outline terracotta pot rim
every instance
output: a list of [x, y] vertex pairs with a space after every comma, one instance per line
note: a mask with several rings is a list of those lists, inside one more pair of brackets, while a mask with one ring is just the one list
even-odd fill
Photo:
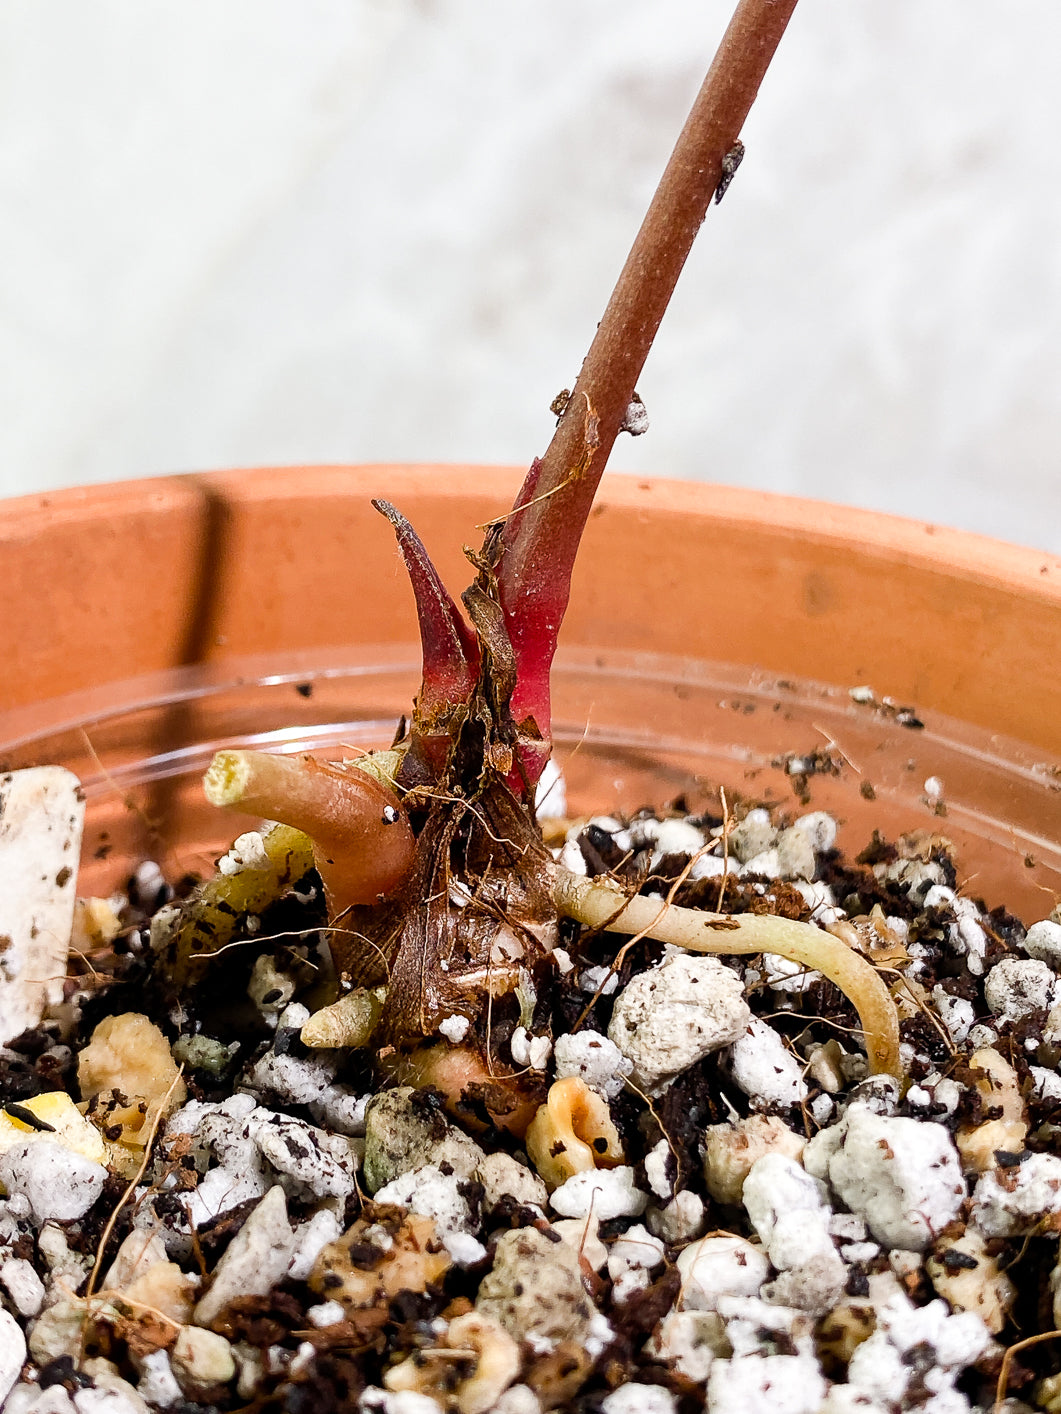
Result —
[[[678, 517], [707, 517], [721, 526], [754, 526], [814, 543], [853, 544], [877, 556], [1007, 586], [1044, 602], [1061, 604], [1061, 557], [980, 534], [912, 518], [798, 496], [711, 483], [609, 471], [601, 487], [598, 505]], [[244, 501], [349, 495], [351, 480], [386, 479], [395, 494], [430, 477], [433, 496], [450, 501], [497, 488], [500, 516], [524, 469], [494, 464], [369, 462], [345, 464], [291, 464], [178, 474], [75, 487], [0, 500], [0, 544], [24, 540], [59, 522], [109, 518], [120, 511], [138, 507], [158, 509], [211, 495]]]
[[[606, 478], [579, 556], [560, 646], [649, 652], [761, 669], [779, 679], [802, 679], [847, 688], [858, 684], [1053, 753], [1061, 750], [1061, 688], [1043, 668], [1061, 651], [1061, 560], [977, 535], [883, 514], [743, 489], [615, 474]], [[409, 514], [452, 592], [468, 582], [469, 567], [460, 547], [479, 538], [475, 526], [506, 514], [523, 474], [520, 468], [370, 464], [358, 466], [290, 466], [182, 475], [80, 488], [0, 503], [0, 537], [6, 572], [0, 583], [0, 644], [6, 671], [0, 685], [0, 712], [164, 670], [272, 653], [279, 664], [292, 654], [379, 643], [416, 643], [415, 612], [389, 527], [369, 503], [382, 494]]]

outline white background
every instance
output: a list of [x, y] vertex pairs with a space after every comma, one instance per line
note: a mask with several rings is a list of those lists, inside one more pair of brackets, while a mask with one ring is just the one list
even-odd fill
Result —
[[[525, 462], [549, 440], [549, 399], [573, 377], [643, 210], [730, 11], [730, 0], [292, 0], [7, 0], [0, 24], [0, 495], [197, 468], [283, 462], [393, 460]], [[723, 205], [710, 214], [640, 386], [653, 425], [649, 435], [617, 446], [614, 467], [773, 489], [882, 508], [1061, 551], [1061, 9], [1056, 0], [802, 0], [744, 135], [749, 154]]]

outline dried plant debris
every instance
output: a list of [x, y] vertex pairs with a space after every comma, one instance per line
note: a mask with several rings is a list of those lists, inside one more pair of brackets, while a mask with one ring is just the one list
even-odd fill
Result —
[[[854, 1006], [822, 973], [768, 953], [713, 956], [563, 921], [519, 986], [428, 1048], [422, 1073], [388, 1074], [373, 1034], [381, 1004], [374, 992], [352, 1005], [360, 1046], [328, 1046], [343, 1018], [310, 1025], [323, 997], [320, 884], [311, 868], [276, 870], [272, 897], [246, 894], [225, 927], [225, 952], [177, 995], [163, 964], [182, 909], [152, 865], [139, 869], [124, 897], [78, 904], [95, 965], [77, 963], [41, 1021], [0, 1048], [0, 1388], [6, 1414], [144, 1414], [144, 1410], [354, 1410], [387, 1414], [542, 1414], [546, 1410], [812, 1414], [955, 1414], [992, 1408], [1006, 1346], [1061, 1324], [1061, 920], [1051, 915], [1027, 927], [961, 892], [952, 847], [937, 833], [873, 842], [856, 861], [839, 854], [832, 818], [748, 809], [738, 821], [651, 812], [579, 823], [554, 853], [576, 877], [607, 877], [659, 905], [816, 924], [874, 966], [899, 1014], [903, 1079], [870, 1073]], [[1047, 1342], [1019, 1349], [1004, 1370], [1012, 1410], [1054, 1406], [1054, 1353]], [[454, 1060], [475, 1043], [521, 1082], [522, 1122], [491, 1123], [500, 1101], [480, 1071], [462, 1078]]]

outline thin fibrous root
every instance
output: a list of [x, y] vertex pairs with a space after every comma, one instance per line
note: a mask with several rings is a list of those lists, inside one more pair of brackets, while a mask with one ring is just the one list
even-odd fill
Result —
[[555, 871], [554, 901], [559, 912], [595, 929], [645, 936], [695, 952], [727, 955], [769, 952], [817, 970], [843, 991], [855, 1007], [861, 1021], [871, 1073], [902, 1077], [897, 1013], [886, 985], [872, 965], [841, 940], [810, 924], [771, 915], [730, 915], [709, 913], [639, 896], [629, 897], [618, 886], [603, 878], [587, 879], [560, 868]]

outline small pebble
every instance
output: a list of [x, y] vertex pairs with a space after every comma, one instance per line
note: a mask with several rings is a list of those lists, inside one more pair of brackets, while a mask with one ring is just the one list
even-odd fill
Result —
[[295, 1236], [288, 1221], [284, 1191], [280, 1186], [273, 1186], [259, 1202], [226, 1250], [214, 1272], [210, 1287], [195, 1309], [195, 1319], [198, 1325], [211, 1326], [236, 1297], [265, 1295], [286, 1275], [295, 1249]]
[[541, 1352], [552, 1350], [559, 1341], [583, 1341], [590, 1331], [593, 1309], [584, 1289], [577, 1259], [565, 1242], [554, 1242], [533, 1227], [504, 1232], [497, 1242], [493, 1266], [481, 1282], [475, 1304], [477, 1310], [496, 1319], [516, 1341], [530, 1341]]
[[40, 1312], [45, 1296], [45, 1287], [33, 1265], [28, 1260], [11, 1258], [0, 1265], [0, 1282], [6, 1290], [19, 1314], [25, 1317], [34, 1317]]
[[173, 1372], [180, 1387], [189, 1398], [194, 1399], [198, 1392], [228, 1383], [236, 1374], [236, 1365], [230, 1343], [222, 1336], [199, 1326], [186, 1325], [181, 1330], [171, 1352], [171, 1361]]

